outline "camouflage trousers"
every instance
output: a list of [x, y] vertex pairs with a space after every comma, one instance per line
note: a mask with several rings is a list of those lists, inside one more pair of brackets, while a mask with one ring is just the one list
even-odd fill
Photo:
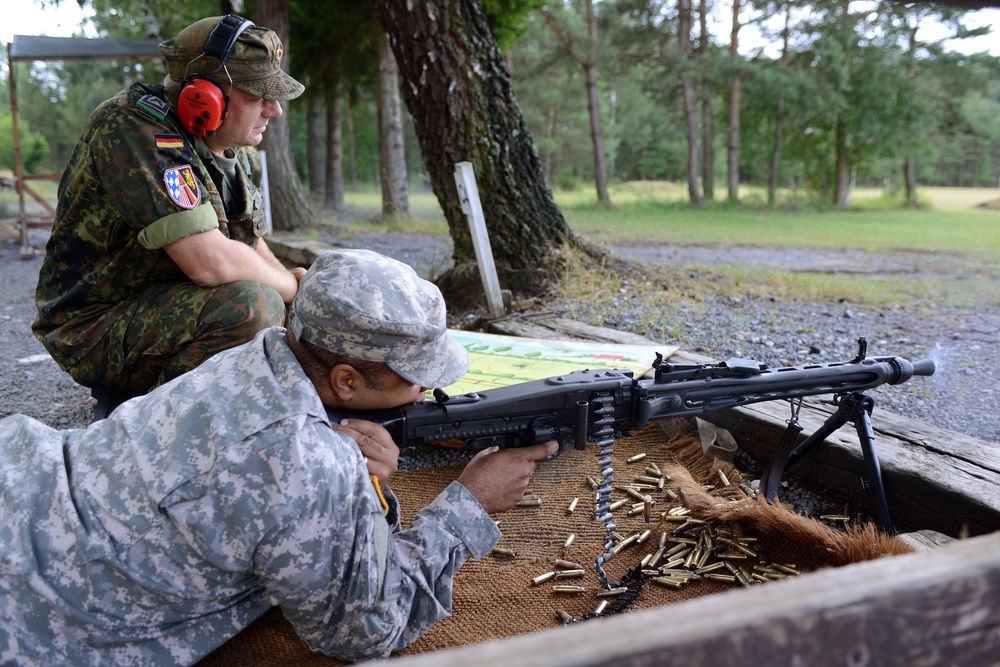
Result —
[[68, 370], [76, 381], [88, 387], [98, 387], [125, 394], [143, 394], [196, 367], [215, 354], [249, 341], [259, 332], [272, 326], [284, 326], [285, 305], [275, 289], [257, 282], [240, 281], [216, 287], [203, 288], [191, 283], [176, 283], [148, 289], [117, 316], [104, 340], [81, 361]]

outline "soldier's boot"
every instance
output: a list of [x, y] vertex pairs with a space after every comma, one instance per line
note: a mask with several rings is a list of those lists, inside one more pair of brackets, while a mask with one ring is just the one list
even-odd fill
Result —
[[104, 387], [96, 387], [91, 389], [91, 396], [97, 400], [91, 423], [94, 423], [107, 417], [119, 406], [126, 401], [141, 394], [111, 390]]

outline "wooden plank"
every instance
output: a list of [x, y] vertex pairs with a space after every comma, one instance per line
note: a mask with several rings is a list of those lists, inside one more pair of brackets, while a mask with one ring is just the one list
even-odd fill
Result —
[[[952, 543], [938, 549], [824, 570], [768, 584], [697, 598], [687, 602], [475, 645], [392, 660], [395, 667], [451, 667], [515, 665], [522, 667], [655, 666], [718, 667], [757, 665], [875, 665], [909, 667], [924, 665], [995, 664], [1000, 648], [1000, 533]], [[548, 610], [524, 610], [529, 614]]]
[[[875, 446], [891, 511], [895, 521], [911, 530], [930, 529], [954, 536], [967, 529], [972, 536], [1000, 529], [1000, 452], [994, 444], [876, 409], [871, 419], [875, 436]], [[806, 478], [859, 503], [872, 507], [872, 496], [861, 488], [860, 480], [865, 474], [862, 452], [853, 425], [847, 424], [813, 449], [785, 473]], [[742, 449], [767, 460], [773, 455], [790, 415], [788, 404], [782, 400], [734, 408], [701, 416], [731, 432]], [[816, 397], [805, 400], [800, 416], [805, 436], [817, 429], [835, 409], [831, 401]]]
[[590, 325], [572, 320], [549, 315], [539, 316], [501, 318], [487, 322], [485, 329], [490, 333], [547, 339], [587, 340], [608, 343], [659, 345], [660, 343], [636, 334]]

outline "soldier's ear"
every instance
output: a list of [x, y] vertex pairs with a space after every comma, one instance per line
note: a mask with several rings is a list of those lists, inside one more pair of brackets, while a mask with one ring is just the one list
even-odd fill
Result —
[[328, 378], [330, 384], [331, 390], [340, 402], [349, 402], [354, 398], [359, 390], [363, 389], [364, 385], [364, 380], [354, 367], [348, 364], [339, 364], [330, 370]]

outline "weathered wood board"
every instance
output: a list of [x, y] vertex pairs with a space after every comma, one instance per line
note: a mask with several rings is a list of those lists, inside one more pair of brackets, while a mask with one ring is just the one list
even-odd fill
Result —
[[811, 667], [865, 665], [909, 667], [939, 665], [996, 665], [1000, 654], [1000, 533], [955, 542], [937, 549], [829, 569], [761, 586], [696, 598], [691, 601], [477, 645], [392, 660], [394, 667], [453, 667], [515, 665], [522, 667], [615, 667], [622, 666], [745, 667], [749, 665], [807, 665]]

